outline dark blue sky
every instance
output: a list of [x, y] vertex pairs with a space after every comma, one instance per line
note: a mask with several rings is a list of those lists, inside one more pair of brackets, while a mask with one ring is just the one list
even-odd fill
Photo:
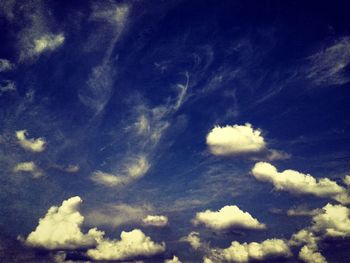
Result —
[[[181, 262], [234, 262], [239, 252], [231, 247], [231, 242], [258, 242], [260, 247], [264, 240], [275, 239], [284, 243], [289, 253], [272, 252], [264, 248], [260, 259], [249, 248], [242, 262], [317, 262], [315, 254], [328, 262], [350, 262], [349, 242], [350, 232], [349, 204], [350, 166], [350, 21], [347, 1], [145, 1], [106, 1], [2, 0], [0, 4], [0, 141], [0, 262], [31, 262], [100, 261], [95, 253], [101, 251], [105, 260], [162, 262], [176, 255]], [[124, 248], [120, 235], [122, 231], [147, 236], [157, 245], [147, 251], [136, 251], [137, 243], [123, 256], [119, 255]], [[226, 206], [236, 206], [264, 225], [264, 229], [255, 229], [239, 212], [219, 210]], [[119, 257], [101, 249], [106, 240], [114, 240]], [[60, 206], [64, 200], [73, 205], [67, 211], [62, 208], [53, 215], [48, 214], [49, 207]], [[148, 223], [145, 218], [150, 215], [167, 217], [167, 223]], [[303, 229], [315, 238], [299, 241], [295, 234]], [[189, 241], [188, 234], [198, 232], [200, 244], [197, 248]], [[94, 227], [106, 233], [102, 241], [87, 231]], [[309, 248], [308, 260], [299, 253], [303, 247]], [[74, 195], [83, 200], [79, 208], [75, 202]], [[47, 224], [45, 228], [38, 223], [41, 217]], [[278, 170], [273, 171], [262, 165], [271, 165]], [[327, 220], [322, 220], [328, 213], [334, 216]], [[83, 217], [81, 223], [73, 214]], [[136, 228], [143, 232], [129, 232]]]

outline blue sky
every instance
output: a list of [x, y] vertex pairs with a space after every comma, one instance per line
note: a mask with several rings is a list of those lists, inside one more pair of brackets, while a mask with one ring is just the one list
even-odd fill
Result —
[[350, 118], [350, 24], [347, 1], [204, 1], [91, 1], [27, 1], [5, 0], [0, 3], [0, 202], [0, 257], [2, 262], [218, 262], [349, 262], [350, 204]]

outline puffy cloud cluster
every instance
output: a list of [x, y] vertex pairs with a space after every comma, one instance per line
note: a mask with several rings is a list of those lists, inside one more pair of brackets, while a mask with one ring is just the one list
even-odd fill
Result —
[[207, 227], [217, 230], [221, 230], [228, 229], [234, 227], [240, 228], [255, 229], [265, 229], [267, 225], [260, 223], [257, 219], [253, 218], [248, 212], [241, 211], [240, 208], [234, 205], [235, 206], [225, 206], [218, 211], [205, 210], [207, 211], [197, 213], [193, 221], [195, 225], [199, 224], [203, 224]]
[[16, 136], [21, 147], [27, 150], [34, 152], [41, 152], [45, 150], [46, 142], [44, 139], [45, 138], [29, 139], [27, 137], [27, 131], [25, 130], [20, 130], [16, 132]]
[[47, 50], [53, 50], [57, 48], [61, 45], [62, 45], [65, 39], [64, 35], [62, 34], [55, 35], [53, 34], [46, 34], [37, 39], [34, 40], [34, 53], [40, 54], [41, 53]]
[[60, 207], [52, 206], [44, 217], [39, 220], [39, 223], [35, 230], [29, 234], [25, 242], [27, 245], [49, 249], [74, 249], [84, 247], [88, 247], [96, 244], [95, 238], [98, 233], [96, 229], [90, 229], [87, 234], [83, 234], [80, 228], [85, 218], [79, 213], [78, 208], [79, 205], [82, 201], [80, 197], [76, 196], [64, 201]]
[[34, 178], [38, 178], [44, 175], [43, 174], [43, 173], [37, 166], [34, 162], [23, 162], [16, 164], [16, 165], [13, 170], [15, 173], [22, 172], [28, 172], [32, 174]]
[[280, 239], [268, 239], [260, 243], [255, 242], [247, 243], [240, 243], [236, 241], [232, 242], [230, 247], [223, 249], [212, 249], [210, 255], [204, 258], [204, 262], [242, 262], [240, 263], [248, 262], [252, 260], [265, 260], [271, 258], [277, 258], [282, 257], [286, 258], [291, 256], [292, 254], [289, 247], [287, 241]]
[[97, 183], [102, 185], [111, 187], [116, 186], [123, 185], [127, 184], [144, 176], [148, 172], [150, 165], [146, 157], [141, 155], [136, 158], [132, 159], [130, 162], [126, 163], [124, 168], [121, 174], [117, 175], [100, 171], [94, 172], [92, 176], [92, 180]]
[[98, 244], [96, 248], [87, 250], [87, 254], [88, 256], [95, 260], [126, 260], [141, 256], [152, 256], [164, 252], [166, 248], [164, 242], [160, 244], [154, 242], [139, 229], [135, 229], [129, 232], [122, 231], [120, 236], [120, 240], [114, 240], [104, 239], [103, 236], [104, 233], [99, 237], [97, 239]]
[[146, 217], [142, 220], [143, 224], [150, 226], [163, 227], [167, 226], [168, 222], [168, 217], [161, 215], [147, 215], [147, 217]]
[[263, 162], [258, 162], [252, 169], [252, 173], [255, 178], [260, 181], [272, 183], [277, 190], [281, 190], [286, 191], [297, 194], [309, 194], [314, 195], [319, 197], [330, 198], [335, 200], [341, 203], [345, 204], [350, 202], [350, 198], [348, 194], [346, 189], [339, 185], [335, 182], [327, 178], [322, 178], [318, 180], [308, 174], [304, 174], [297, 171], [291, 170], [286, 170], [280, 173], [274, 166], [269, 163]]
[[255, 153], [264, 150], [266, 146], [265, 140], [261, 135], [261, 130], [254, 130], [251, 124], [247, 123], [244, 125], [236, 125], [230, 126], [228, 125], [224, 127], [217, 126], [212, 129], [209, 133], [206, 138], [206, 142], [208, 146], [211, 153], [215, 155], [232, 155], [246, 153]]

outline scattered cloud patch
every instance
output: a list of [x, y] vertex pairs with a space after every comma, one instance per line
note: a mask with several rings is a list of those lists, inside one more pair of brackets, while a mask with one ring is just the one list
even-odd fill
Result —
[[154, 242], [139, 229], [135, 229], [129, 232], [123, 231], [120, 236], [120, 240], [114, 240], [104, 239], [102, 234], [97, 240], [98, 243], [96, 248], [87, 250], [87, 255], [91, 258], [95, 260], [127, 260], [142, 256], [147, 257], [152, 256], [163, 253], [166, 247], [164, 242], [160, 244]]
[[249, 262], [252, 260], [264, 260], [274, 258], [289, 258], [292, 254], [287, 242], [281, 239], [268, 239], [260, 243], [255, 242], [247, 243], [240, 243], [236, 241], [232, 242], [230, 247], [223, 249], [211, 249], [211, 255], [204, 258], [208, 260], [203, 262], [242, 262], [240, 263]]
[[347, 175], [345, 176], [343, 182], [344, 180], [344, 184], [346, 184], [349, 188], [350, 186], [350, 175]]
[[256, 219], [252, 217], [249, 213], [241, 210], [236, 206], [225, 206], [218, 211], [205, 210], [207, 211], [197, 213], [193, 221], [194, 225], [203, 224], [209, 228], [216, 230], [223, 230], [235, 227], [239, 228], [254, 229], [265, 229], [266, 225], [261, 223]]
[[0, 59], [0, 72], [4, 72], [11, 71], [13, 68], [14, 70], [14, 66], [9, 60], [5, 59]]
[[168, 225], [168, 217], [160, 215], [147, 215], [147, 217], [146, 217], [142, 220], [143, 224], [149, 226], [164, 227]]
[[319, 209], [311, 209], [306, 206], [296, 206], [298, 207], [291, 208], [287, 210], [287, 215], [290, 216], [314, 216], [320, 213], [322, 211]]
[[62, 33], [57, 35], [51, 34], [46, 34], [37, 39], [34, 40], [34, 53], [39, 54], [44, 52], [45, 51], [51, 50], [51, 51], [56, 49], [64, 43], [65, 38], [63, 34]]
[[274, 185], [275, 189], [283, 191], [287, 191], [296, 194], [309, 194], [325, 198], [330, 198], [344, 204], [349, 203], [350, 199], [347, 193], [346, 189], [340, 186], [335, 182], [327, 178], [322, 178], [318, 180], [310, 175], [308, 174], [304, 174], [294, 170], [286, 170], [282, 172], [278, 172], [276, 168], [269, 163], [265, 162], [258, 162], [252, 169], [252, 174], [256, 179], [264, 182], [268, 182]]
[[92, 246], [96, 244], [96, 239], [100, 234], [98, 230], [94, 229], [90, 229], [87, 234], [83, 234], [80, 228], [85, 218], [79, 213], [78, 208], [79, 205], [82, 201], [80, 197], [76, 196], [63, 201], [60, 207], [52, 206], [44, 217], [39, 220], [39, 224], [34, 231], [30, 233], [25, 241], [28, 246], [39, 247], [52, 250], [53, 249], [74, 249]]
[[346, 83], [350, 81], [350, 77], [346, 74], [345, 70], [348, 66], [350, 62], [350, 37], [346, 37], [339, 40], [335, 43], [329, 46], [323, 50], [309, 57], [310, 63], [309, 68], [307, 72], [307, 78], [312, 80], [317, 86], [324, 85], [341, 85]]
[[10, 80], [4, 80], [0, 81], [0, 95], [3, 95], [1, 94], [9, 92], [13, 92], [17, 91], [16, 85], [15, 82], [14, 82]]
[[263, 150], [266, 146], [265, 140], [261, 135], [261, 131], [253, 128], [251, 124], [247, 123], [244, 125], [236, 125], [230, 126], [228, 125], [223, 127], [217, 126], [212, 129], [209, 133], [206, 138], [206, 142], [208, 146], [211, 153], [215, 155], [233, 155], [245, 153], [255, 153]]
[[43, 173], [37, 166], [34, 162], [23, 162], [16, 164], [16, 165], [13, 170], [15, 173], [22, 172], [28, 172], [32, 174], [34, 178], [38, 178], [43, 176], [44, 175]]
[[26, 130], [20, 130], [16, 132], [16, 136], [21, 147], [27, 150], [34, 152], [41, 152], [45, 150], [46, 145], [46, 141], [42, 138], [32, 139], [28, 139], [27, 136], [28, 135]]
[[98, 184], [111, 187], [123, 185], [127, 184], [131, 182], [144, 176], [148, 172], [150, 165], [148, 161], [145, 156], [141, 155], [133, 159], [126, 164], [122, 171], [120, 175], [110, 174], [112, 173], [106, 173], [99, 171], [94, 172], [91, 179]]

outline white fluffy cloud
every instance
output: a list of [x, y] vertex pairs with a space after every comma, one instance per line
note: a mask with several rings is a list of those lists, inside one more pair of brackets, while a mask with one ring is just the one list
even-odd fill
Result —
[[53, 34], [46, 34], [37, 39], [34, 40], [34, 48], [33, 52], [37, 54], [39, 54], [47, 50], [53, 50], [57, 48], [61, 45], [62, 45], [65, 39], [64, 35], [62, 34], [55, 35]]
[[95, 260], [126, 260], [141, 256], [152, 256], [164, 252], [166, 248], [164, 242], [160, 244], [154, 242], [139, 229], [135, 229], [129, 232], [122, 231], [120, 236], [120, 240], [114, 240], [104, 239], [102, 234], [97, 240], [98, 244], [96, 248], [87, 250], [87, 254], [88, 256]]
[[203, 245], [199, 236], [199, 233], [194, 231], [187, 236], [180, 239], [180, 241], [188, 242], [192, 248], [196, 250], [200, 248]]
[[193, 222], [195, 225], [199, 224], [203, 224], [207, 227], [217, 230], [222, 230], [234, 227], [252, 229], [264, 229], [266, 228], [265, 224], [260, 223], [257, 219], [253, 218], [248, 212], [244, 212], [234, 205], [235, 206], [225, 206], [218, 211], [205, 210], [207, 211], [197, 213]]
[[236, 241], [232, 242], [230, 247], [223, 249], [211, 249], [211, 255], [205, 258], [206, 262], [242, 262], [240, 263], [248, 262], [252, 260], [265, 260], [269, 258], [283, 257], [286, 258], [292, 255], [289, 247], [286, 241], [281, 239], [268, 239], [260, 243], [255, 242], [247, 243], [240, 243]]
[[344, 178], [344, 180], [343, 180], [345, 184], [349, 187], [350, 187], [350, 175], [346, 175]]
[[251, 124], [247, 123], [244, 125], [236, 125], [230, 126], [228, 125], [224, 127], [217, 126], [212, 129], [207, 136], [206, 142], [212, 154], [217, 155], [231, 155], [245, 153], [255, 153], [264, 150], [266, 146], [264, 139], [261, 135], [261, 130], [254, 130]]
[[301, 249], [299, 253], [299, 258], [303, 261], [307, 263], [327, 263], [327, 261], [317, 249], [311, 246], [305, 245], [301, 248]]
[[142, 177], [149, 171], [150, 165], [146, 157], [140, 154], [138, 157], [132, 159], [130, 162], [126, 163], [124, 168], [120, 175], [117, 175], [100, 171], [94, 172], [91, 179], [95, 182], [102, 185], [111, 187], [116, 186], [124, 185], [129, 183]]
[[168, 217], [161, 215], [147, 215], [142, 221], [144, 224], [150, 226], [163, 227], [167, 226], [168, 222]]
[[27, 139], [27, 131], [25, 130], [20, 130], [16, 132], [16, 136], [18, 140], [18, 142], [21, 146], [23, 148], [27, 150], [29, 150], [33, 152], [41, 152], [45, 150], [46, 142], [44, 139], [44, 138], [31, 139]]
[[350, 237], [350, 209], [346, 207], [341, 205], [336, 205], [328, 204], [322, 208], [323, 212], [313, 217], [313, 225], [311, 228], [311, 230], [317, 233], [320, 233], [326, 236], [331, 237]]
[[27, 245], [35, 247], [40, 247], [48, 249], [74, 249], [84, 247], [88, 247], [96, 244], [96, 239], [100, 234], [98, 230], [91, 228], [87, 234], [83, 234], [80, 228], [85, 218], [79, 213], [78, 208], [79, 205], [82, 201], [80, 197], [76, 196], [63, 201], [61, 207], [52, 206], [44, 217], [40, 219], [37, 227], [34, 231], [30, 233], [25, 241]]
[[261, 181], [272, 183], [277, 190], [282, 190], [297, 194], [311, 194], [319, 197], [330, 198], [345, 204], [350, 202], [350, 199], [347, 193], [346, 189], [340, 186], [335, 182], [327, 178], [322, 178], [318, 180], [308, 174], [304, 174], [297, 171], [291, 170], [286, 170], [282, 172], [278, 172], [276, 168], [272, 165], [268, 163], [264, 162], [258, 162], [252, 169], [252, 173], [255, 178]]
[[172, 259], [165, 260], [165, 263], [182, 263], [177, 256], [174, 255]]
[[34, 178], [38, 178], [42, 176], [43, 176], [43, 172], [38, 168], [34, 162], [20, 162], [22, 163], [18, 163], [14, 168], [13, 171], [17, 173], [20, 172], [28, 172], [32, 174]]

